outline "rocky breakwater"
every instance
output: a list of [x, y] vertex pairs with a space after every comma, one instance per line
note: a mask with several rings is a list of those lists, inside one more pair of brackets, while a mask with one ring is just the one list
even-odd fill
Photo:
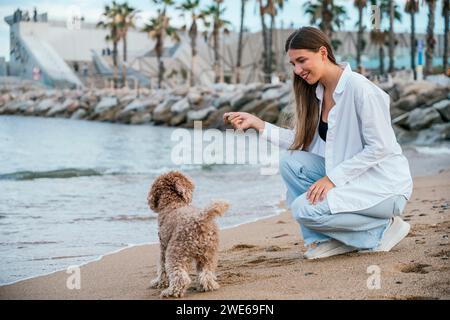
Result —
[[425, 81], [396, 81], [384, 87], [391, 97], [391, 113], [393, 125], [398, 139], [401, 143], [411, 143], [419, 145], [426, 145], [447, 140], [450, 140], [450, 85], [440, 85]]
[[[139, 91], [98, 89], [92, 90], [52, 90], [29, 86], [13, 86], [0, 88], [0, 114], [8, 114], [93, 120], [132, 124], [148, 124], [192, 128], [195, 121], [202, 121], [203, 128], [212, 128], [225, 129], [222, 119], [224, 112], [239, 111], [252, 113], [264, 120], [282, 126], [287, 126], [293, 114], [294, 98], [292, 92], [292, 84], [288, 82], [274, 85], [256, 83], [244, 85], [218, 84], [207, 87], [202, 87], [155, 90], [143, 89]], [[425, 81], [413, 81], [395, 80], [379, 86], [391, 96], [391, 114], [394, 128], [400, 143], [430, 144], [450, 139], [450, 85], [440, 85]]]
[[47, 90], [40, 88], [27, 87], [0, 89], [0, 114], [9, 114], [31, 116], [54, 117], [103, 121], [131, 124], [150, 124], [192, 128], [195, 121], [202, 121], [203, 127], [224, 129], [222, 117], [225, 112], [236, 111], [243, 111], [255, 114], [264, 120], [282, 125], [286, 123], [292, 111], [291, 84], [270, 85], [260, 84], [238, 85], [217, 84], [210, 87], [179, 88], [164, 90], [154, 90], [142, 89], [138, 92], [127, 90]]

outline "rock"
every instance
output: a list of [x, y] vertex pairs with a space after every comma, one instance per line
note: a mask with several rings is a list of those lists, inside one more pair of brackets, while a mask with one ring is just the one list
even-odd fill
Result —
[[229, 125], [225, 125], [223, 119], [223, 115], [228, 112], [231, 112], [232, 110], [231, 106], [226, 106], [224, 107], [219, 109], [212, 112], [204, 122], [205, 127], [210, 128], [222, 129], [231, 128], [231, 126]]
[[219, 109], [227, 105], [231, 105], [231, 100], [237, 95], [234, 93], [227, 93], [223, 95], [216, 99], [212, 101], [213, 106]]
[[130, 124], [137, 125], [149, 123], [152, 119], [152, 118], [150, 113], [147, 113], [143, 114], [136, 114], [132, 116], [130, 120]]
[[432, 124], [441, 123], [442, 121], [440, 114], [434, 108], [430, 107], [425, 109], [421, 109], [417, 108], [410, 113], [407, 120], [406, 119], [406, 124], [410, 129], [415, 130], [419, 130], [429, 128]]
[[208, 115], [216, 110], [213, 106], [200, 110], [189, 110], [187, 113], [187, 121], [193, 121], [204, 120]]
[[34, 102], [29, 100], [25, 100], [27, 101], [13, 101], [6, 105], [6, 108], [4, 109], [4, 113], [9, 114], [23, 113], [29, 110], [34, 108]]
[[254, 101], [251, 101], [244, 106], [242, 107], [240, 111], [243, 112], [251, 113], [256, 115], [260, 113], [266, 106], [267, 108], [268, 102], [266, 101], [256, 100], [252, 100]]
[[240, 110], [240, 108], [249, 102], [256, 99], [260, 99], [261, 95], [262, 95], [260, 91], [256, 92], [252, 92], [248, 93], [241, 92], [236, 95], [235, 96], [231, 101], [231, 106], [234, 111]]
[[34, 114], [43, 114], [45, 113], [56, 104], [56, 103], [55, 99], [51, 98], [49, 98], [43, 100], [36, 105], [34, 109]]
[[85, 109], [81, 109], [81, 108], [77, 110], [72, 114], [73, 115], [69, 118], [77, 120], [85, 118], [86, 114], [87, 116], [87, 111]]
[[420, 106], [425, 104], [426, 100], [425, 96], [418, 96], [415, 94], [410, 94], [410, 95], [402, 97], [396, 102], [392, 104], [391, 108], [395, 109], [397, 108], [406, 111], [411, 111]]
[[398, 89], [400, 92], [401, 97], [406, 96], [413, 94], [417, 95], [422, 94], [428, 92], [433, 92], [437, 87], [436, 85], [430, 82], [426, 81], [415, 81], [415, 82], [403, 84], [404, 85], [398, 84], [397, 85]]
[[184, 86], [182, 86], [175, 88], [173, 91], [173, 95], [185, 97], [188, 93], [189, 91], [188, 87]]
[[184, 111], [179, 113], [172, 116], [169, 123], [172, 126], [178, 126], [185, 122], [186, 122], [187, 116], [187, 110]]
[[291, 88], [287, 86], [282, 87], [276, 88], [275, 88], [264, 91], [264, 92], [262, 95], [262, 100], [274, 100], [279, 99], [289, 94], [291, 90]]
[[188, 110], [190, 108], [189, 99], [190, 98], [186, 97], [182, 99], [173, 104], [170, 110], [173, 113], [181, 113]]
[[258, 116], [261, 120], [266, 121], [270, 123], [276, 123], [277, 121], [279, 116], [279, 112], [278, 103], [274, 102], [272, 102], [272, 103], [266, 106], [258, 115]]
[[58, 103], [52, 107], [52, 108], [44, 115], [48, 117], [52, 117], [59, 113], [61, 113], [65, 111], [66, 109], [63, 104], [59, 103]]
[[194, 91], [190, 91], [187, 96], [188, 102], [191, 104], [197, 105], [201, 103], [202, 101], [202, 95], [199, 93]]
[[136, 99], [136, 94], [128, 94], [128, 95], [121, 97], [120, 96], [119, 103], [122, 105], [128, 105], [133, 101]]
[[417, 144], [426, 145], [432, 144], [437, 142], [446, 140], [450, 140], [450, 123], [446, 123], [442, 124], [436, 124], [434, 125], [430, 128], [419, 132], [417, 138], [414, 142]]
[[276, 124], [281, 127], [290, 127], [292, 120], [295, 114], [294, 106], [295, 105], [291, 103], [284, 107], [279, 114], [278, 120]]
[[138, 118], [143, 117], [147, 113], [151, 113], [159, 102], [159, 99], [149, 98], [144, 99], [140, 98], [134, 100], [129, 104], [122, 110], [118, 113], [116, 120], [120, 122], [127, 123], [131, 122], [132, 117], [136, 116]]
[[62, 113], [66, 111], [72, 113], [76, 110], [79, 105], [79, 101], [78, 100], [74, 100], [71, 98], [67, 98], [62, 104], [58, 104], [53, 107], [47, 112], [46, 116], [52, 117], [58, 114]]
[[443, 120], [448, 122], [449, 120], [450, 122], [450, 99], [445, 99], [447, 100], [443, 100], [432, 105], [433, 108], [437, 110], [440, 114]]
[[95, 114], [97, 115], [105, 112], [117, 106], [118, 105], [118, 101], [117, 97], [103, 97], [100, 102], [99, 102], [95, 108], [94, 113]]
[[397, 125], [393, 125], [394, 132], [399, 143], [402, 144], [410, 143], [417, 139], [418, 133], [419, 132], [415, 131], [406, 130]]
[[180, 98], [175, 96], [169, 96], [169, 97], [155, 108], [152, 115], [154, 123], [156, 124], [169, 123], [170, 119], [172, 115], [171, 111], [171, 107], [177, 102], [181, 99]]

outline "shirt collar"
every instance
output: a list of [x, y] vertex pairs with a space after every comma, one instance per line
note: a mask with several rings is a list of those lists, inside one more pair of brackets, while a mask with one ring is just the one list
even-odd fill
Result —
[[[342, 93], [344, 89], [350, 75], [352, 71], [349, 63], [345, 62], [339, 65], [341, 66], [339, 67], [343, 68], [343, 72], [340, 77], [337, 85], [334, 92], [338, 94]], [[316, 90], [316, 96], [319, 100], [323, 100], [323, 97], [324, 89], [323, 85], [319, 82], [317, 85]]]

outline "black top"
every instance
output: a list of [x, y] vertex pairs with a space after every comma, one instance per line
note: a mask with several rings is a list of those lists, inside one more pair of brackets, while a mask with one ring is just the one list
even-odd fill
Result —
[[323, 121], [322, 119], [322, 115], [320, 115], [320, 119], [319, 126], [318, 131], [319, 129], [319, 136], [320, 136], [322, 140], [326, 142], [326, 139], [328, 127], [328, 123]]

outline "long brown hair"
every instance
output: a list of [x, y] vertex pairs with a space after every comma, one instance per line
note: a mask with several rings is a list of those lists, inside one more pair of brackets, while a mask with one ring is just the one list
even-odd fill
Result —
[[[294, 141], [289, 150], [308, 150], [314, 137], [319, 118], [319, 106], [316, 94], [317, 83], [313, 85], [308, 84], [303, 78], [293, 73], [293, 87], [296, 104], [294, 121], [295, 137]], [[312, 27], [302, 27], [290, 35], [286, 40], [285, 49], [286, 53], [291, 49], [306, 49], [317, 53], [322, 46], [326, 48], [328, 53], [328, 58], [333, 64], [337, 64], [329, 38], [319, 29]]]

